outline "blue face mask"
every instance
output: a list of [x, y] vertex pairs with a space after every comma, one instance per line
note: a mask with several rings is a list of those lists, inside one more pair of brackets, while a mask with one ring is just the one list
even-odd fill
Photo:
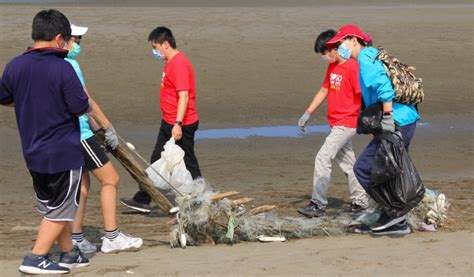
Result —
[[80, 45], [75, 42], [72, 45], [72, 49], [68, 51], [68, 53], [67, 57], [71, 59], [73, 59], [77, 57], [80, 53], [81, 52], [81, 48]]
[[351, 56], [352, 50], [347, 48], [347, 47], [343, 42], [338, 48], [338, 54], [345, 60], [347, 60], [351, 58]]
[[164, 60], [164, 56], [157, 50], [156, 49], [152, 49], [152, 53], [156, 59], [157, 58], [159, 60]]

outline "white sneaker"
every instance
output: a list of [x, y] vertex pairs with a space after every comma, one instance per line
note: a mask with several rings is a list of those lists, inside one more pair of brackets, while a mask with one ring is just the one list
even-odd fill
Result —
[[103, 253], [107, 253], [116, 252], [127, 250], [136, 250], [142, 246], [143, 242], [144, 241], [140, 238], [132, 237], [121, 232], [119, 232], [119, 234], [115, 239], [111, 240], [105, 237], [102, 238], [102, 243], [101, 250]]
[[85, 254], [89, 254], [97, 252], [97, 247], [90, 242], [85, 238], [84, 238], [82, 242], [78, 242], [74, 240], [72, 240], [73, 244], [74, 245], [78, 247], [81, 252]]

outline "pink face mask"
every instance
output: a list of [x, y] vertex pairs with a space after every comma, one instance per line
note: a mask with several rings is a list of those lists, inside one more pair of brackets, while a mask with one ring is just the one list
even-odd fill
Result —
[[332, 63], [336, 61], [335, 57], [331, 56], [329, 53], [325, 55], [322, 55], [322, 59], [326, 62], [328, 63]]

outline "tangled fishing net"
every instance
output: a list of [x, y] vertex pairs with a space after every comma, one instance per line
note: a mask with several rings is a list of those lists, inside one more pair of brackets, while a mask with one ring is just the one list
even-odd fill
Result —
[[[264, 237], [288, 239], [335, 235], [362, 230], [367, 230], [376, 223], [382, 212], [374, 202], [369, 209], [358, 215], [352, 216], [346, 213], [341, 213], [336, 216], [329, 216], [317, 218], [291, 217], [282, 217], [271, 211], [277, 206], [265, 205], [249, 209], [244, 205], [254, 200], [250, 198], [231, 199], [239, 192], [218, 193], [203, 179], [193, 180], [183, 161], [184, 151], [170, 139], [166, 144], [159, 160], [147, 168], [146, 172], [155, 185], [169, 200], [177, 205], [176, 214], [176, 224], [172, 228], [170, 242], [171, 246], [175, 247], [205, 243], [234, 243], [240, 241], [256, 241]], [[446, 212], [449, 205], [444, 195], [438, 192], [426, 189], [424, 199], [408, 215], [408, 221], [412, 228], [416, 228], [421, 223], [436, 227], [444, 224], [446, 217]]]
[[[317, 218], [293, 217], [280, 216], [270, 210], [255, 208], [250, 210], [244, 205], [234, 205], [234, 201], [228, 198], [211, 200], [212, 196], [217, 195], [203, 179], [198, 179], [195, 185], [199, 192], [176, 197], [178, 207], [177, 222], [172, 228], [170, 243], [173, 247], [183, 246], [183, 242], [188, 245], [198, 245], [204, 243], [235, 243], [241, 241], [256, 241], [263, 236], [268, 237], [283, 237], [287, 239], [307, 238], [312, 237], [338, 235], [353, 231], [361, 226], [366, 226], [366, 230], [375, 224], [382, 212], [376, 205], [355, 216], [345, 213], [334, 216], [329, 216]], [[419, 229], [419, 223], [433, 224], [437, 227], [442, 225], [446, 218], [446, 212], [449, 205], [441, 193], [427, 189], [423, 201], [407, 215], [408, 221], [413, 229]]]

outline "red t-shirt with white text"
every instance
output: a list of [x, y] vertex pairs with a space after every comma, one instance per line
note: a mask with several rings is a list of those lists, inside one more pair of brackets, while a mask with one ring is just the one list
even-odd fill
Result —
[[179, 52], [164, 66], [161, 83], [160, 96], [161, 109], [163, 114], [163, 120], [169, 124], [174, 125], [176, 121], [179, 97], [178, 91], [188, 91], [189, 97], [188, 105], [183, 120], [183, 125], [193, 124], [199, 120], [195, 105], [195, 100], [196, 96], [195, 91], [195, 86], [194, 71], [191, 63], [183, 53]]
[[330, 127], [337, 126], [342, 126], [352, 128], [357, 128], [357, 119], [360, 111], [361, 101], [361, 90], [359, 80], [359, 66], [356, 60], [350, 59], [341, 64], [336, 62], [329, 64], [324, 82], [322, 86], [328, 90], [328, 119]]

